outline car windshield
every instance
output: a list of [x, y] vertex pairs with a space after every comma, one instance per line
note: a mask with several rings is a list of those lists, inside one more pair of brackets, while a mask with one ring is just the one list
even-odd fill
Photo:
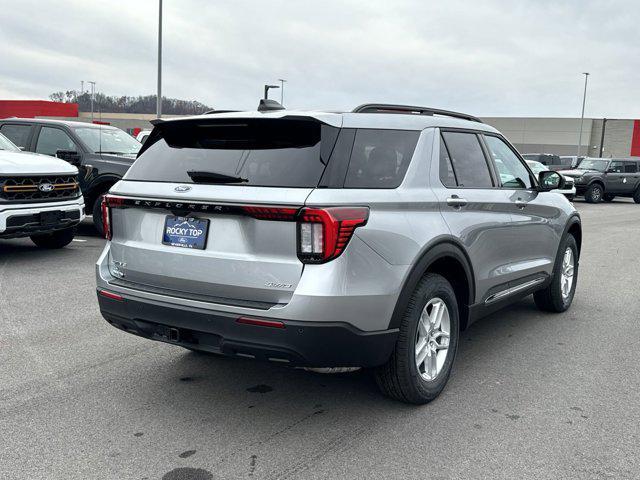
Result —
[[592, 170], [600, 172], [605, 172], [609, 163], [609, 160], [593, 159], [585, 159], [581, 161], [577, 168], [584, 170]]
[[541, 172], [549, 170], [544, 166], [544, 165], [539, 162], [535, 161], [527, 160], [526, 162], [536, 176]]
[[136, 155], [142, 146], [138, 141], [120, 129], [112, 128], [78, 127], [74, 131], [94, 153], [116, 154], [129, 155]]
[[6, 137], [0, 133], [0, 150], [9, 151], [20, 152], [21, 150]]

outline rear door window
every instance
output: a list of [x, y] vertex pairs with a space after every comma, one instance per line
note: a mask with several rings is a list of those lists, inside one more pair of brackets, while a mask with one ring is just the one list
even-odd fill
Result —
[[440, 164], [439, 171], [440, 179], [444, 186], [449, 187], [457, 187], [457, 182], [454, 171], [452, 166], [450, 157], [445, 144], [441, 136], [440, 137], [440, 157], [439, 155]]
[[637, 173], [637, 164], [634, 162], [626, 162], [624, 166], [624, 173]]
[[27, 149], [30, 135], [32, 127], [31, 125], [17, 124], [5, 124], [0, 127], [0, 133], [4, 134], [8, 139], [12, 141], [15, 145], [24, 149]]
[[356, 133], [344, 186], [346, 188], [397, 188], [403, 180], [417, 143], [420, 131], [370, 129], [358, 129]]
[[475, 188], [490, 188], [494, 186], [487, 162], [477, 135], [472, 133], [445, 131], [442, 135], [448, 151], [457, 182], [460, 187]]

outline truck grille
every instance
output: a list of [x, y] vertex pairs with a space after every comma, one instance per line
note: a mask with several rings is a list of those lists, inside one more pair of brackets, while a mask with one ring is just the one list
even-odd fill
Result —
[[77, 175], [70, 175], [68, 176], [30, 176], [0, 177], [0, 200], [9, 201], [48, 201], [69, 198], [74, 198], [79, 196], [80, 192]]

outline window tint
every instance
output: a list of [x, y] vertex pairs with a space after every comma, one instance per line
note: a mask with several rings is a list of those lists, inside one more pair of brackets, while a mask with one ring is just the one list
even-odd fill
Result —
[[637, 171], [637, 164], [633, 162], [629, 162], [624, 164], [624, 172], [627, 173], [636, 173]]
[[493, 186], [491, 177], [486, 160], [478, 139], [475, 134], [456, 132], [443, 132], [443, 137], [447, 147], [455, 174], [459, 186], [464, 187], [486, 188]]
[[358, 129], [353, 146], [348, 170], [344, 186], [346, 188], [395, 188], [399, 186], [403, 179], [415, 149], [420, 132], [416, 131], [364, 129]]
[[439, 169], [440, 175], [440, 179], [444, 186], [449, 187], [453, 187], [457, 186], [457, 183], [451, 162], [451, 160], [445, 144], [441, 136], [440, 138], [440, 164]]
[[208, 182], [203, 179], [208, 174], [231, 178], [223, 183], [254, 186], [295, 187], [316, 187], [322, 174], [336, 140], [338, 129], [311, 120], [237, 119], [221, 121], [197, 119], [199, 120], [168, 122], [159, 129], [159, 136], [153, 135], [142, 148], [141, 153], [124, 178], [130, 180], [185, 183]]
[[619, 161], [612, 161], [608, 169], [616, 173], [623, 173], [624, 169], [624, 163]]
[[5, 124], [0, 127], [0, 132], [3, 134], [17, 146], [19, 147], [26, 148], [29, 135], [31, 130], [31, 126], [27, 125]]
[[500, 179], [502, 187], [507, 188], [532, 188], [532, 184], [529, 172], [510, 147], [501, 139], [497, 137], [486, 135], [485, 138], [487, 145], [495, 163]]
[[77, 151], [77, 147], [66, 132], [58, 128], [46, 127], [47, 126], [41, 128], [36, 146], [36, 153], [54, 156], [58, 150]]

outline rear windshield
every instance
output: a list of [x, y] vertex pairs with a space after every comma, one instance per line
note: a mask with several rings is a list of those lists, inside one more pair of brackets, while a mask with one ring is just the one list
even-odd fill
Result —
[[203, 120], [176, 122], [157, 128], [144, 146], [143, 151], [124, 178], [130, 180], [184, 183], [218, 183], [257, 186], [286, 187], [316, 187], [321, 177], [337, 137], [338, 129], [313, 120], [232, 119], [225, 121], [211, 121]]
[[396, 188], [402, 182], [419, 138], [420, 131], [369, 129], [339, 129], [310, 119], [219, 119], [175, 122], [157, 127], [143, 147], [142, 152], [124, 178], [128, 180], [186, 183], [214, 183], [238, 185], [282, 187], [313, 187], [344, 188]]

